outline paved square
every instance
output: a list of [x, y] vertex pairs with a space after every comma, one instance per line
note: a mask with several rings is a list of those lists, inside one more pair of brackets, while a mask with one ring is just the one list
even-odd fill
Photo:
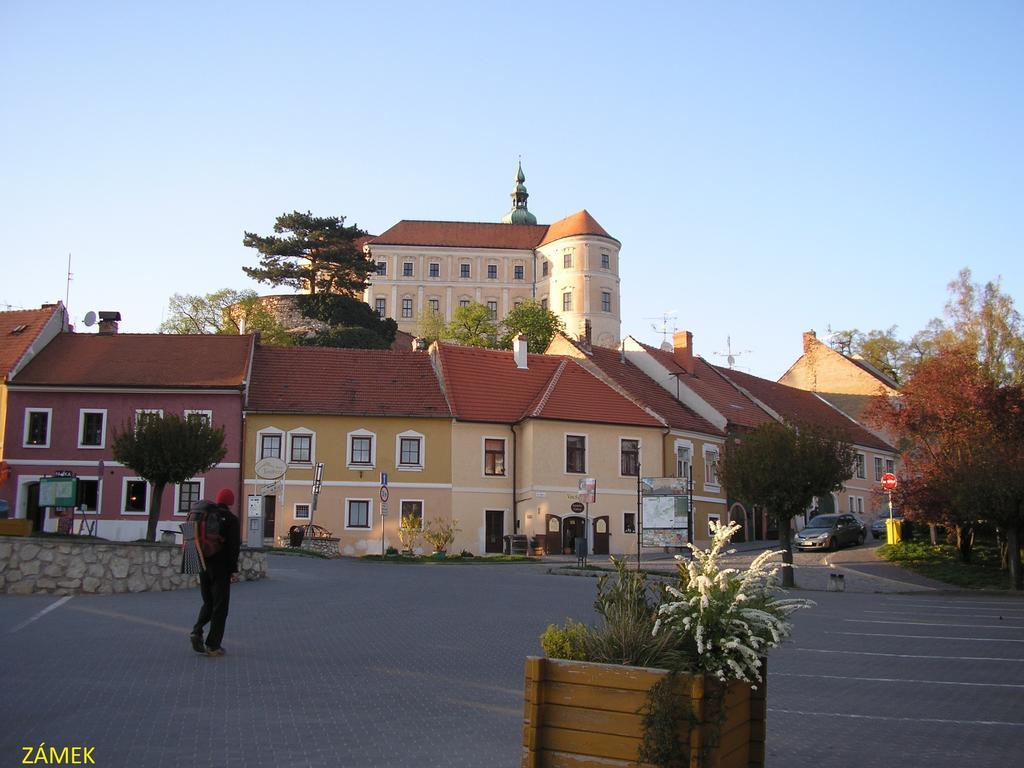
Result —
[[[24, 745], [94, 746], [98, 766], [518, 766], [521, 731], [524, 656], [539, 653], [538, 634], [566, 616], [593, 621], [594, 579], [549, 575], [544, 565], [402, 565], [271, 556], [269, 580], [235, 586], [225, 642], [228, 657], [205, 659], [190, 650], [187, 634], [199, 605], [198, 591], [71, 598], [39, 617], [39, 612], [60, 602], [55, 597], [0, 597], [0, 678], [4, 685], [0, 765], [19, 765]], [[795, 641], [774, 654], [770, 662], [768, 766], [1003, 766], [1016, 763], [1024, 742], [1024, 600], [997, 597], [812, 592], [820, 606], [798, 614]]]

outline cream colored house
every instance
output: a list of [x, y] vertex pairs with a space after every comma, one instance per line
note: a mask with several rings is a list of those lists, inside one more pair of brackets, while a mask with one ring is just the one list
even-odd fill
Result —
[[[400, 547], [398, 528], [402, 515], [413, 515], [428, 523], [434, 518], [450, 519], [452, 463], [451, 422], [449, 410], [426, 353], [352, 349], [259, 347], [254, 356], [252, 380], [245, 411], [244, 494], [263, 496], [266, 513], [264, 535], [270, 542], [283, 543], [291, 526], [313, 523], [329, 530], [337, 540], [343, 555], [379, 554], [388, 546]], [[257, 476], [255, 463], [266, 458], [282, 459], [288, 469], [277, 481]], [[314, 513], [312, 508], [314, 471], [317, 464], [324, 463], [322, 484]], [[381, 495], [381, 472], [388, 475], [386, 503]]]
[[528, 210], [525, 180], [520, 165], [512, 194], [513, 206], [500, 223], [402, 220], [365, 245], [378, 268], [362, 298], [382, 316], [394, 318], [402, 331], [416, 334], [420, 314], [431, 311], [449, 322], [458, 306], [476, 302], [488, 307], [499, 323], [518, 303], [532, 298], [558, 315], [571, 334], [584, 336], [589, 322], [591, 338], [598, 344], [611, 347], [618, 343], [620, 331], [619, 243], [585, 209], [549, 225], [540, 225]]
[[[550, 553], [574, 552], [577, 538], [587, 532], [588, 550], [594, 554], [623, 554], [637, 551], [637, 495], [640, 466], [663, 467], [663, 423], [588, 371], [577, 359], [550, 355], [528, 355], [524, 338], [512, 353], [436, 343], [429, 350], [454, 418], [452, 429], [452, 513], [462, 529], [457, 545], [475, 552], [501, 552], [505, 535], [523, 534]], [[596, 502], [586, 507], [578, 502], [580, 479], [595, 478], [597, 485]]]

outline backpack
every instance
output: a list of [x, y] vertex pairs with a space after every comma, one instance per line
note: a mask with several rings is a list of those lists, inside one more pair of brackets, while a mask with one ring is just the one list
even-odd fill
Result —
[[227, 522], [224, 518], [224, 513], [219, 506], [208, 500], [201, 500], [193, 506], [190, 515], [194, 522], [194, 539], [196, 548], [205, 564], [205, 558], [219, 554], [223, 549], [227, 532]]

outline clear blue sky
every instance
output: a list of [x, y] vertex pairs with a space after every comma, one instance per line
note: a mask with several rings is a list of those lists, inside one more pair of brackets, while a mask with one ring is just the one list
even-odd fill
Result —
[[586, 207], [622, 244], [622, 331], [657, 344], [652, 318], [672, 309], [676, 327], [694, 331], [696, 352], [715, 362], [730, 335], [740, 368], [774, 379], [800, 354], [802, 330], [897, 327], [907, 337], [943, 310], [947, 283], [966, 265], [980, 281], [1002, 276], [1004, 290], [1024, 304], [1024, 2], [948, 2], [466, 3], [48, 2], [1, 0], [0, 22], [0, 305], [30, 307], [65, 297], [67, 254], [72, 252], [71, 315], [76, 322], [89, 310], [120, 310], [126, 332], [155, 331], [172, 292], [206, 293], [223, 287], [273, 289], [250, 282], [240, 269], [257, 261], [241, 244], [243, 230], [269, 233], [276, 215], [295, 209], [342, 216], [376, 234], [403, 218], [496, 221], [507, 210], [516, 160], [522, 154], [533, 213], [547, 223]]

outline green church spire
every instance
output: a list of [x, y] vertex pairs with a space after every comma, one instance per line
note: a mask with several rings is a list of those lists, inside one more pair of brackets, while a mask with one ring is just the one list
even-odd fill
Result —
[[528, 211], [527, 205], [528, 193], [524, 183], [525, 177], [520, 160], [517, 168], [515, 188], [511, 194], [513, 202], [512, 209], [502, 217], [501, 223], [512, 224], [526, 224], [535, 225], [537, 221], [535, 216]]

